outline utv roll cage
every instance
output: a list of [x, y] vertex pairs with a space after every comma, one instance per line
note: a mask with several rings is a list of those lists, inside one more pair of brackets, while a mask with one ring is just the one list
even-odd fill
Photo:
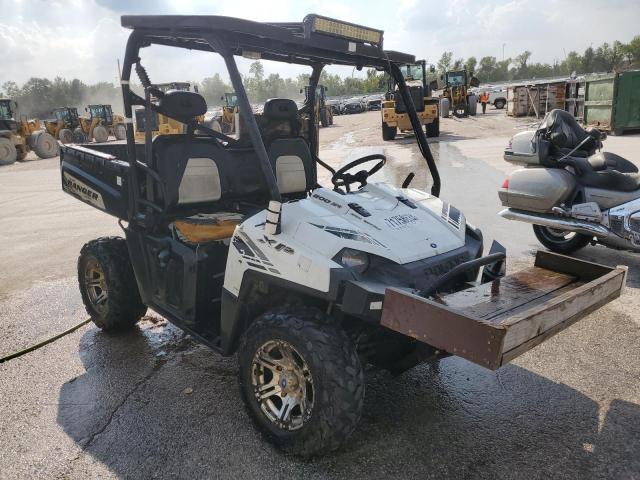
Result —
[[[134, 105], [147, 106], [147, 116], [151, 115], [150, 110], [175, 118], [170, 111], [163, 111], [150, 101], [153, 86], [141, 64], [140, 50], [151, 45], [161, 45], [200, 51], [218, 53], [223, 58], [238, 100], [241, 118], [260, 163], [260, 167], [268, 188], [271, 201], [269, 207], [277, 221], [274, 233], [279, 231], [281, 197], [273, 170], [234, 58], [240, 56], [309, 66], [313, 69], [309, 82], [310, 92], [305, 107], [310, 115], [310, 152], [318, 152], [318, 130], [314, 109], [316, 89], [324, 65], [354, 66], [358, 69], [369, 68], [387, 72], [396, 82], [400, 93], [405, 102], [419, 148], [428, 165], [433, 181], [431, 193], [438, 197], [440, 190], [440, 179], [435, 161], [430, 151], [399, 66], [415, 63], [415, 56], [383, 49], [383, 31], [311, 14], [306, 16], [301, 23], [264, 23], [223, 16], [122, 16], [122, 26], [133, 30], [128, 39], [121, 77], [127, 133], [127, 154], [136, 168], [129, 168], [129, 219], [147, 223], [147, 215], [155, 209], [153, 189], [162, 187], [153, 162], [151, 130], [145, 135], [145, 164], [137, 158], [142, 152], [136, 149], [132, 118]], [[145, 99], [130, 89], [131, 72], [134, 67], [145, 89]], [[190, 135], [199, 130], [216, 138], [216, 133], [191, 120]], [[138, 169], [146, 173], [146, 187], [143, 199], [139, 186]], [[332, 172], [332, 168], [315, 158], [316, 161]], [[190, 122], [184, 116], [175, 120]]]

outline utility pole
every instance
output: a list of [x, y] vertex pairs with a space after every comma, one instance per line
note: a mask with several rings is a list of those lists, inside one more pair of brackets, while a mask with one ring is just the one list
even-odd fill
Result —
[[503, 43], [502, 46], [502, 60], [504, 63], [505, 57], [505, 49], [506, 43]]

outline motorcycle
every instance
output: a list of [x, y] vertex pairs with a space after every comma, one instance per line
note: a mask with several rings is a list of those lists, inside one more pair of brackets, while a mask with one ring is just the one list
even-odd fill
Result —
[[569, 112], [554, 110], [548, 113], [537, 129], [518, 133], [510, 141], [504, 153], [504, 160], [526, 168], [518, 169], [505, 181], [499, 191], [500, 200], [506, 208], [498, 214], [505, 219], [530, 223], [538, 240], [551, 251], [568, 254], [590, 245], [600, 244], [616, 249], [640, 252], [640, 175], [636, 166], [628, 160], [613, 153], [600, 151], [607, 134], [596, 129], [583, 129]]

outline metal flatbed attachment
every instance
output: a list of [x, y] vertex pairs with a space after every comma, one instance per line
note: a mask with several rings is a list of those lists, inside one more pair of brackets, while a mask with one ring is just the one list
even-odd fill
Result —
[[532, 267], [484, 284], [431, 300], [393, 288], [386, 289], [381, 321], [382, 325], [447, 352], [493, 370], [497, 369], [621, 295], [626, 282], [627, 266], [609, 267], [548, 252], [539, 251]]

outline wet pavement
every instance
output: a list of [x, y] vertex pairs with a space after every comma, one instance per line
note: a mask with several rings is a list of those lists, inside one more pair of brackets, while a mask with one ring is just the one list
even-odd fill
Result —
[[[608, 305], [498, 371], [488, 371], [457, 358], [448, 358], [435, 365], [422, 365], [395, 378], [383, 372], [369, 375], [362, 423], [343, 449], [326, 457], [305, 461], [279, 453], [259, 437], [242, 407], [237, 386], [235, 360], [218, 356], [151, 312], [133, 333], [106, 335], [91, 325], [35, 352], [0, 366], [0, 478], [7, 478], [493, 478], [640, 478], [640, 285], [638, 256], [589, 246], [580, 257], [606, 264], [630, 266], [628, 288], [621, 299]], [[56, 161], [33, 161], [0, 170], [1, 238], [6, 247], [0, 254], [0, 357], [80, 322], [85, 318], [73, 272], [80, 245], [91, 238], [118, 232], [115, 220], [61, 194]], [[482, 229], [488, 242], [495, 237], [506, 245], [512, 269], [530, 262], [538, 246], [529, 226], [499, 220], [496, 190], [511, 167], [499, 155], [509, 136], [524, 123], [493, 114], [484, 118], [443, 121], [443, 137], [431, 143], [443, 177], [442, 196], [464, 211], [470, 221]], [[411, 169], [417, 173], [413, 186], [429, 187], [425, 167], [408, 138], [387, 145], [380, 140], [378, 112], [369, 114], [337, 118], [335, 126], [322, 130], [322, 157], [337, 165], [365, 144], [384, 149], [389, 161], [380, 178], [399, 185]], [[640, 136], [607, 139], [609, 149], [640, 163], [636, 152]]]

